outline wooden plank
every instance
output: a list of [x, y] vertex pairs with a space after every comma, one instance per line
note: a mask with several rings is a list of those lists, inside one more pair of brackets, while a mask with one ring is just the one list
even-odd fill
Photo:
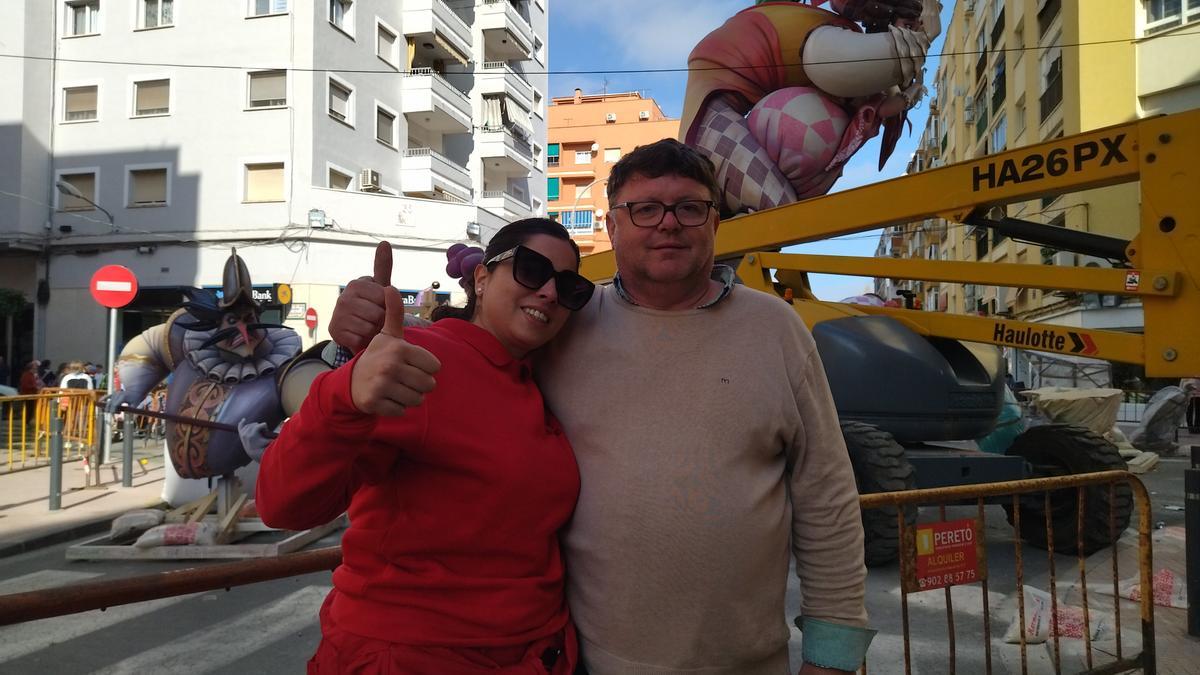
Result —
[[259, 558], [274, 557], [299, 550], [332, 532], [348, 525], [348, 518], [344, 514], [337, 519], [319, 527], [291, 533], [281, 540], [273, 543], [236, 543], [205, 546], [190, 545], [182, 546], [165, 546], [143, 549], [130, 545], [117, 545], [105, 543], [110, 540], [107, 533], [68, 548], [65, 555], [68, 560], [206, 560]]

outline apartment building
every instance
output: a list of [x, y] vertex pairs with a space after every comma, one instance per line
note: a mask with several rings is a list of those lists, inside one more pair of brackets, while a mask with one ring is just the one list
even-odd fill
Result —
[[[1064, 2], [1060, 0], [958, 0], [946, 32], [945, 54], [938, 65], [928, 120], [908, 170], [916, 172], [1148, 116], [1200, 107], [1200, 70], [1178, 67], [1200, 53], [1200, 0], [1107, 0], [1103, 2]], [[1135, 298], [897, 280], [878, 279], [875, 288], [884, 297], [909, 296], [911, 304], [927, 310], [999, 316], [1093, 328], [1139, 331], [1142, 325], [1141, 305]], [[876, 255], [935, 259], [1075, 266], [1111, 266], [1107, 260], [1011, 240], [996, 233], [934, 218], [884, 230]], [[1137, 184], [1127, 184], [1007, 205], [1006, 216], [1126, 239], [1136, 234], [1139, 210]]]
[[[33, 303], [5, 343], [19, 356], [102, 359], [105, 313], [88, 297], [89, 276], [103, 264], [122, 264], [136, 272], [142, 291], [122, 315], [119, 333], [126, 339], [179, 305], [178, 286], [220, 286], [222, 264], [234, 245], [247, 262], [270, 319], [288, 323], [310, 342], [326, 337], [325, 327], [338, 293], [350, 279], [370, 272], [374, 245], [384, 238], [396, 245], [393, 283], [411, 298], [438, 280], [443, 290], [458, 288], [444, 273], [444, 250], [454, 242], [486, 239], [507, 221], [544, 212], [547, 0], [22, 0], [0, 7], [0, 40], [27, 57], [0, 61], [0, 80], [13, 83], [0, 105], [0, 287], [18, 291]], [[302, 320], [307, 309], [317, 309], [318, 327], [310, 332]]]
[[679, 135], [679, 120], [666, 117], [654, 99], [645, 97], [639, 92], [588, 94], [577, 88], [573, 96], [552, 99], [549, 109], [548, 143], [546, 152], [547, 170], [547, 213], [567, 227], [584, 254], [608, 250], [612, 247], [605, 226], [608, 207], [606, 184], [612, 165], [625, 153], [640, 145]]

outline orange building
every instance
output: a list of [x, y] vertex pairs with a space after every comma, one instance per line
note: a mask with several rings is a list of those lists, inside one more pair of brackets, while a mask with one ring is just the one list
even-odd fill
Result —
[[587, 95], [577, 88], [573, 97], [553, 98], [548, 109], [547, 177], [547, 214], [567, 226], [584, 254], [608, 250], [611, 246], [605, 227], [608, 205], [605, 189], [611, 166], [625, 153], [638, 146], [678, 135], [679, 120], [666, 117], [656, 102], [637, 92]]

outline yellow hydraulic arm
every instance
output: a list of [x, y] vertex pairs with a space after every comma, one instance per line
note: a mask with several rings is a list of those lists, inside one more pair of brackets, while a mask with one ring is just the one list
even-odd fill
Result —
[[[773, 273], [793, 288], [796, 309], [810, 325], [829, 318], [858, 313], [891, 315], [921, 334], [1140, 364], [1151, 377], [1200, 376], [1200, 169], [1200, 110], [1140, 120], [1055, 140], [743, 216], [721, 223], [716, 244], [717, 258], [743, 256], [738, 273], [747, 286], [774, 293]], [[1138, 233], [1126, 249], [1131, 268], [1109, 269], [999, 263], [782, 254], [774, 252], [781, 247], [938, 217], [962, 223], [972, 212], [1019, 201], [1140, 180], [1140, 220]], [[805, 277], [795, 272], [852, 275], [1138, 296], [1144, 307], [1144, 335], [946, 313], [821, 302], [794, 281]], [[592, 279], [610, 279], [616, 269], [611, 251], [584, 258], [582, 273]]]

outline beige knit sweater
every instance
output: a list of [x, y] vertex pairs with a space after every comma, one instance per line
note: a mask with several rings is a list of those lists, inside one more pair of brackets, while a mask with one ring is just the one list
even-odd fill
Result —
[[545, 398], [564, 425], [577, 455], [583, 489], [565, 540], [569, 605], [580, 632], [585, 662], [591, 675], [702, 673], [706, 675], [781, 675], [788, 671], [787, 646], [789, 635], [784, 600], [790, 553], [796, 556], [805, 616], [856, 626], [865, 626], [863, 540], [855, 482], [824, 373], [811, 334], [791, 308], [777, 298], [741, 286], [712, 308], [669, 312], [639, 308], [619, 298], [612, 286], [601, 290], [549, 349], [538, 369]]

